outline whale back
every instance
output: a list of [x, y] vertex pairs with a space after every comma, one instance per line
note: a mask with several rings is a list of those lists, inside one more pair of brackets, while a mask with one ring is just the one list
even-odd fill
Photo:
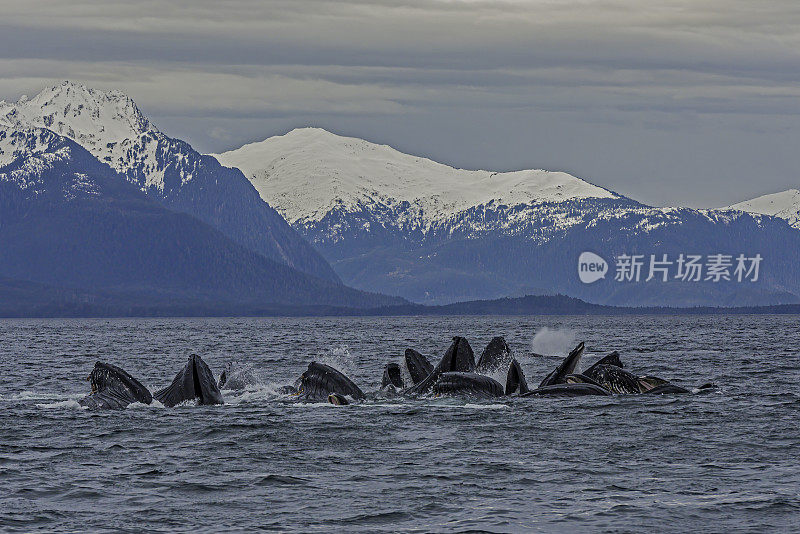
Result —
[[196, 399], [199, 405], [223, 404], [224, 402], [218, 386], [208, 365], [197, 355], [191, 355], [183, 369], [178, 372], [170, 385], [154, 394], [155, 398], [167, 407], [172, 407], [182, 402]]

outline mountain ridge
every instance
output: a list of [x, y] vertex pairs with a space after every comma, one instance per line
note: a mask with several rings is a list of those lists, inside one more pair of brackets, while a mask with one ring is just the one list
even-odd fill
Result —
[[[239, 170], [224, 167], [214, 158], [200, 154], [186, 142], [169, 137], [156, 128], [144, 115], [130, 98], [120, 91], [101, 91], [65, 80], [60, 84], [46, 88], [33, 98], [21, 98], [15, 103], [0, 102], [0, 122], [10, 129], [45, 128], [76, 142], [141, 190], [169, 209], [189, 214], [206, 222], [242, 245], [266, 257], [321, 278], [340, 283], [341, 281], [330, 266], [258, 193]], [[0, 154], [0, 165], [7, 164], [11, 155]]]
[[[794, 302], [800, 294], [800, 282], [791, 267], [794, 252], [780, 249], [782, 243], [799, 243], [800, 235], [775, 217], [728, 209], [718, 210], [649, 206], [567, 174], [548, 171], [519, 171], [508, 173], [461, 170], [355, 138], [348, 138], [315, 128], [300, 129], [215, 156], [228, 165], [241, 167], [260, 193], [325, 256], [346, 283], [365, 289], [398, 295], [428, 305], [525, 293], [526, 288], [544, 288], [600, 303], [646, 305], [696, 305], [734, 299], [736, 292], [749, 303], [764, 303], [765, 299]], [[614, 286], [606, 280], [590, 286], [579, 283], [575, 271], [580, 252], [594, 250], [610, 258], [630, 253], [695, 253], [695, 248], [711, 253], [763, 253], [771, 259], [760, 288], [715, 286], [703, 287]]]
[[800, 190], [796, 189], [791, 189], [783, 191], [764, 195], [728, 206], [726, 209], [732, 209], [778, 217], [787, 220], [789, 224], [796, 228], [800, 229]]
[[193, 302], [199, 305], [328, 305], [348, 303], [357, 307], [403, 302], [395, 298], [366, 293], [298, 271], [286, 265], [264, 257], [234, 241], [206, 223], [188, 214], [169, 210], [120, 176], [78, 144], [47, 129], [10, 130], [0, 126], [0, 143], [31, 148], [30, 153], [20, 155], [12, 162], [0, 167], [0, 251], [0, 277], [55, 287], [60, 294], [103, 294], [106, 305], [117, 306], [122, 302], [143, 307], [151, 300], [167, 305], [172, 301]]

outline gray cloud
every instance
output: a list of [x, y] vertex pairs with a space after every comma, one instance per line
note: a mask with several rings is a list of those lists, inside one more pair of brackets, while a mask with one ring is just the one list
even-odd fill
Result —
[[15, 99], [62, 79], [75, 79], [100, 88], [119, 88], [130, 94], [158, 126], [206, 151], [218, 151], [304, 125], [319, 125], [338, 132], [364, 137], [459, 166], [505, 169], [536, 167], [566, 170], [639, 199], [656, 204], [722, 205], [751, 196], [798, 185], [796, 144], [800, 123], [800, 5], [792, 1], [758, 2], [735, 0], [641, 2], [637, 1], [366, 1], [332, 2], [299, 0], [267, 2], [185, 0], [167, 3], [134, 0], [121, 4], [90, 0], [73, 3], [33, 0], [25, 3], [0, 1], [0, 98]]

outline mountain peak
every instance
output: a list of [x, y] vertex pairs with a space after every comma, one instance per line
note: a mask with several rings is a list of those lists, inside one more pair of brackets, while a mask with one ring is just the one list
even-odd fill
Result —
[[58, 84], [48, 87], [32, 98], [23, 95], [16, 103], [0, 102], [0, 121], [13, 126], [27, 125], [51, 129], [57, 133], [85, 145], [115, 143], [125, 139], [134, 138], [148, 131], [156, 131], [129, 96], [118, 90], [105, 91], [88, 87], [83, 84], [70, 81], [64, 81]]
[[793, 188], [785, 191], [769, 194], [728, 206], [727, 209], [733, 209], [752, 213], [775, 216], [785, 219], [794, 227], [800, 228], [800, 190]]
[[413, 206], [419, 215], [417, 223], [426, 227], [433, 223], [480, 206], [499, 205], [515, 206], [546, 202], [559, 202], [592, 198], [619, 199], [619, 195], [565, 173], [534, 169], [506, 172], [457, 169], [424, 157], [403, 153], [387, 145], [376, 144], [359, 138], [341, 136], [319, 128], [301, 128], [215, 156], [224, 165], [240, 168], [252, 182], [264, 200], [275, 206], [290, 222], [320, 220], [333, 210], [374, 206], [376, 210], [403, 205]]

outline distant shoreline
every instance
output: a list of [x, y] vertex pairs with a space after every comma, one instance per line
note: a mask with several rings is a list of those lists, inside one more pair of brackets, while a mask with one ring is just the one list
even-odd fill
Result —
[[594, 304], [563, 295], [545, 296], [531, 296], [470, 301], [441, 305], [406, 304], [373, 308], [358, 308], [323, 305], [308, 305], [300, 306], [246, 302], [218, 302], [211, 300], [172, 299], [165, 297], [149, 297], [140, 295], [123, 297], [77, 293], [16, 295], [12, 299], [5, 293], [0, 300], [0, 319], [31, 318], [98, 318], [257, 317], [316, 317], [461, 316], [477, 315], [499, 316], [550, 315], [556, 316], [593, 315], [603, 316], [644, 315], [777, 315], [800, 314], [800, 304], [729, 307], [656, 307], [623, 307]]

